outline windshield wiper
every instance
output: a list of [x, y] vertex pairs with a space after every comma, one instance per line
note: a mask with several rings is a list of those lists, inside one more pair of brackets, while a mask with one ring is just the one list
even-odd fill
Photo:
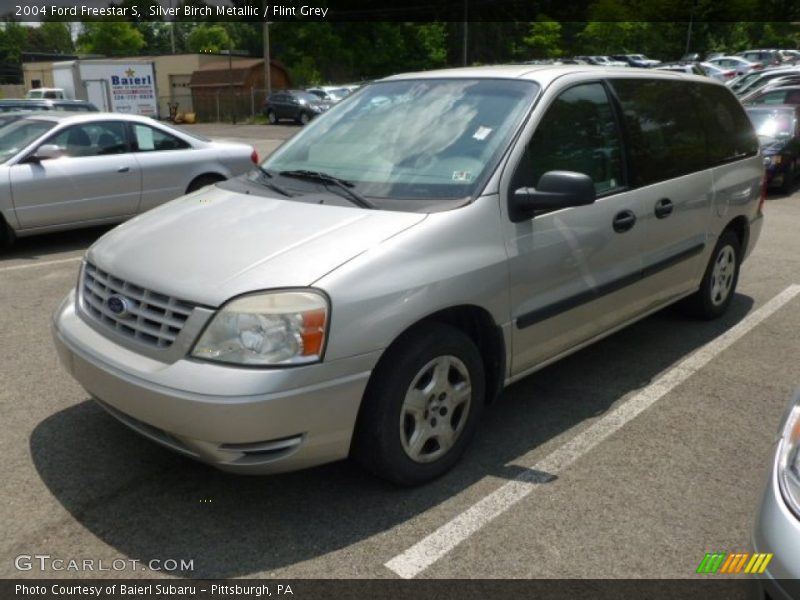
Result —
[[326, 184], [331, 184], [347, 194], [353, 203], [363, 208], [375, 209], [375, 205], [353, 189], [354, 185], [352, 182], [342, 179], [333, 176], [322, 172], [306, 170], [290, 170], [288, 171], [281, 171], [279, 175], [287, 177], [291, 177]]
[[274, 178], [274, 175], [260, 165], [256, 165], [256, 167], [261, 174], [268, 180], [263, 180], [259, 183], [264, 186], [283, 195], [287, 197], [293, 197], [293, 195], [282, 187], [271, 181], [267, 181]]

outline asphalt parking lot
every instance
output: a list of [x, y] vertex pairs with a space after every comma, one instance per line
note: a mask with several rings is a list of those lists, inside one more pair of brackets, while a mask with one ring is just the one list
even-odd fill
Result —
[[[39, 554], [67, 560], [193, 561], [191, 570], [153, 573], [139, 566], [90, 574], [99, 577], [454, 578], [691, 578], [706, 552], [748, 552], [750, 529], [769, 463], [779, 419], [793, 390], [799, 385], [797, 332], [800, 328], [800, 189], [791, 196], [772, 194], [765, 207], [766, 221], [759, 245], [744, 266], [730, 313], [716, 322], [696, 322], [669, 308], [511, 386], [487, 412], [472, 446], [457, 468], [441, 479], [418, 489], [399, 489], [369, 476], [347, 461], [281, 476], [241, 477], [221, 473], [168, 452], [129, 431], [96, 406], [59, 365], [49, 332], [50, 315], [75, 282], [80, 255], [106, 229], [93, 229], [24, 239], [0, 257], [0, 403], [4, 433], [0, 436], [3, 536], [0, 545], [0, 578], [42, 577], [42, 569], [17, 570], [14, 557]], [[251, 141], [263, 156], [300, 129], [292, 126], [195, 126], [193, 130], [210, 137]], [[45, 569], [44, 576], [80, 576]]]

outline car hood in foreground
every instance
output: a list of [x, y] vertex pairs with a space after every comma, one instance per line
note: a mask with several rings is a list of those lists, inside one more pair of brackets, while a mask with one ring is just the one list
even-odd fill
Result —
[[427, 215], [423, 214], [322, 205], [236, 193], [208, 186], [195, 193], [170, 202], [131, 220], [106, 234], [91, 247], [87, 256], [88, 260], [113, 276], [157, 292], [195, 303], [217, 307], [232, 297], [251, 291], [279, 288], [308, 286], [340, 265], [402, 231], [422, 221]]

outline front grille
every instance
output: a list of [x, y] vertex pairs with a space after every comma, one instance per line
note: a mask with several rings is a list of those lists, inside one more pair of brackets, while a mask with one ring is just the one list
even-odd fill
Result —
[[[168, 348], [175, 341], [194, 308], [191, 304], [144, 288], [115, 277], [87, 262], [84, 268], [81, 289], [82, 305], [89, 316], [122, 334], [156, 348]], [[126, 300], [126, 315], [120, 316], [111, 311], [108, 305], [108, 298], [117, 294]]]

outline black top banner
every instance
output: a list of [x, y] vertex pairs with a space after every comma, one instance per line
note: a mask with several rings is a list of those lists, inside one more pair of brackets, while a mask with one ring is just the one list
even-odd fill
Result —
[[576, 22], [592, 21], [733, 22], [787, 22], [800, 21], [800, 2], [787, 3], [780, 0], [743, 0], [734, 4], [693, 0], [576, 0], [568, 2], [554, 0], [380, 0], [0, 0], [0, 15], [4, 20], [29, 21], [62, 20], [67, 21], [107, 20], [126, 21], [152, 20], [157, 21], [185, 20], [218, 22], [235, 21], [269, 21], [388, 22], [529, 22], [545, 20]]

